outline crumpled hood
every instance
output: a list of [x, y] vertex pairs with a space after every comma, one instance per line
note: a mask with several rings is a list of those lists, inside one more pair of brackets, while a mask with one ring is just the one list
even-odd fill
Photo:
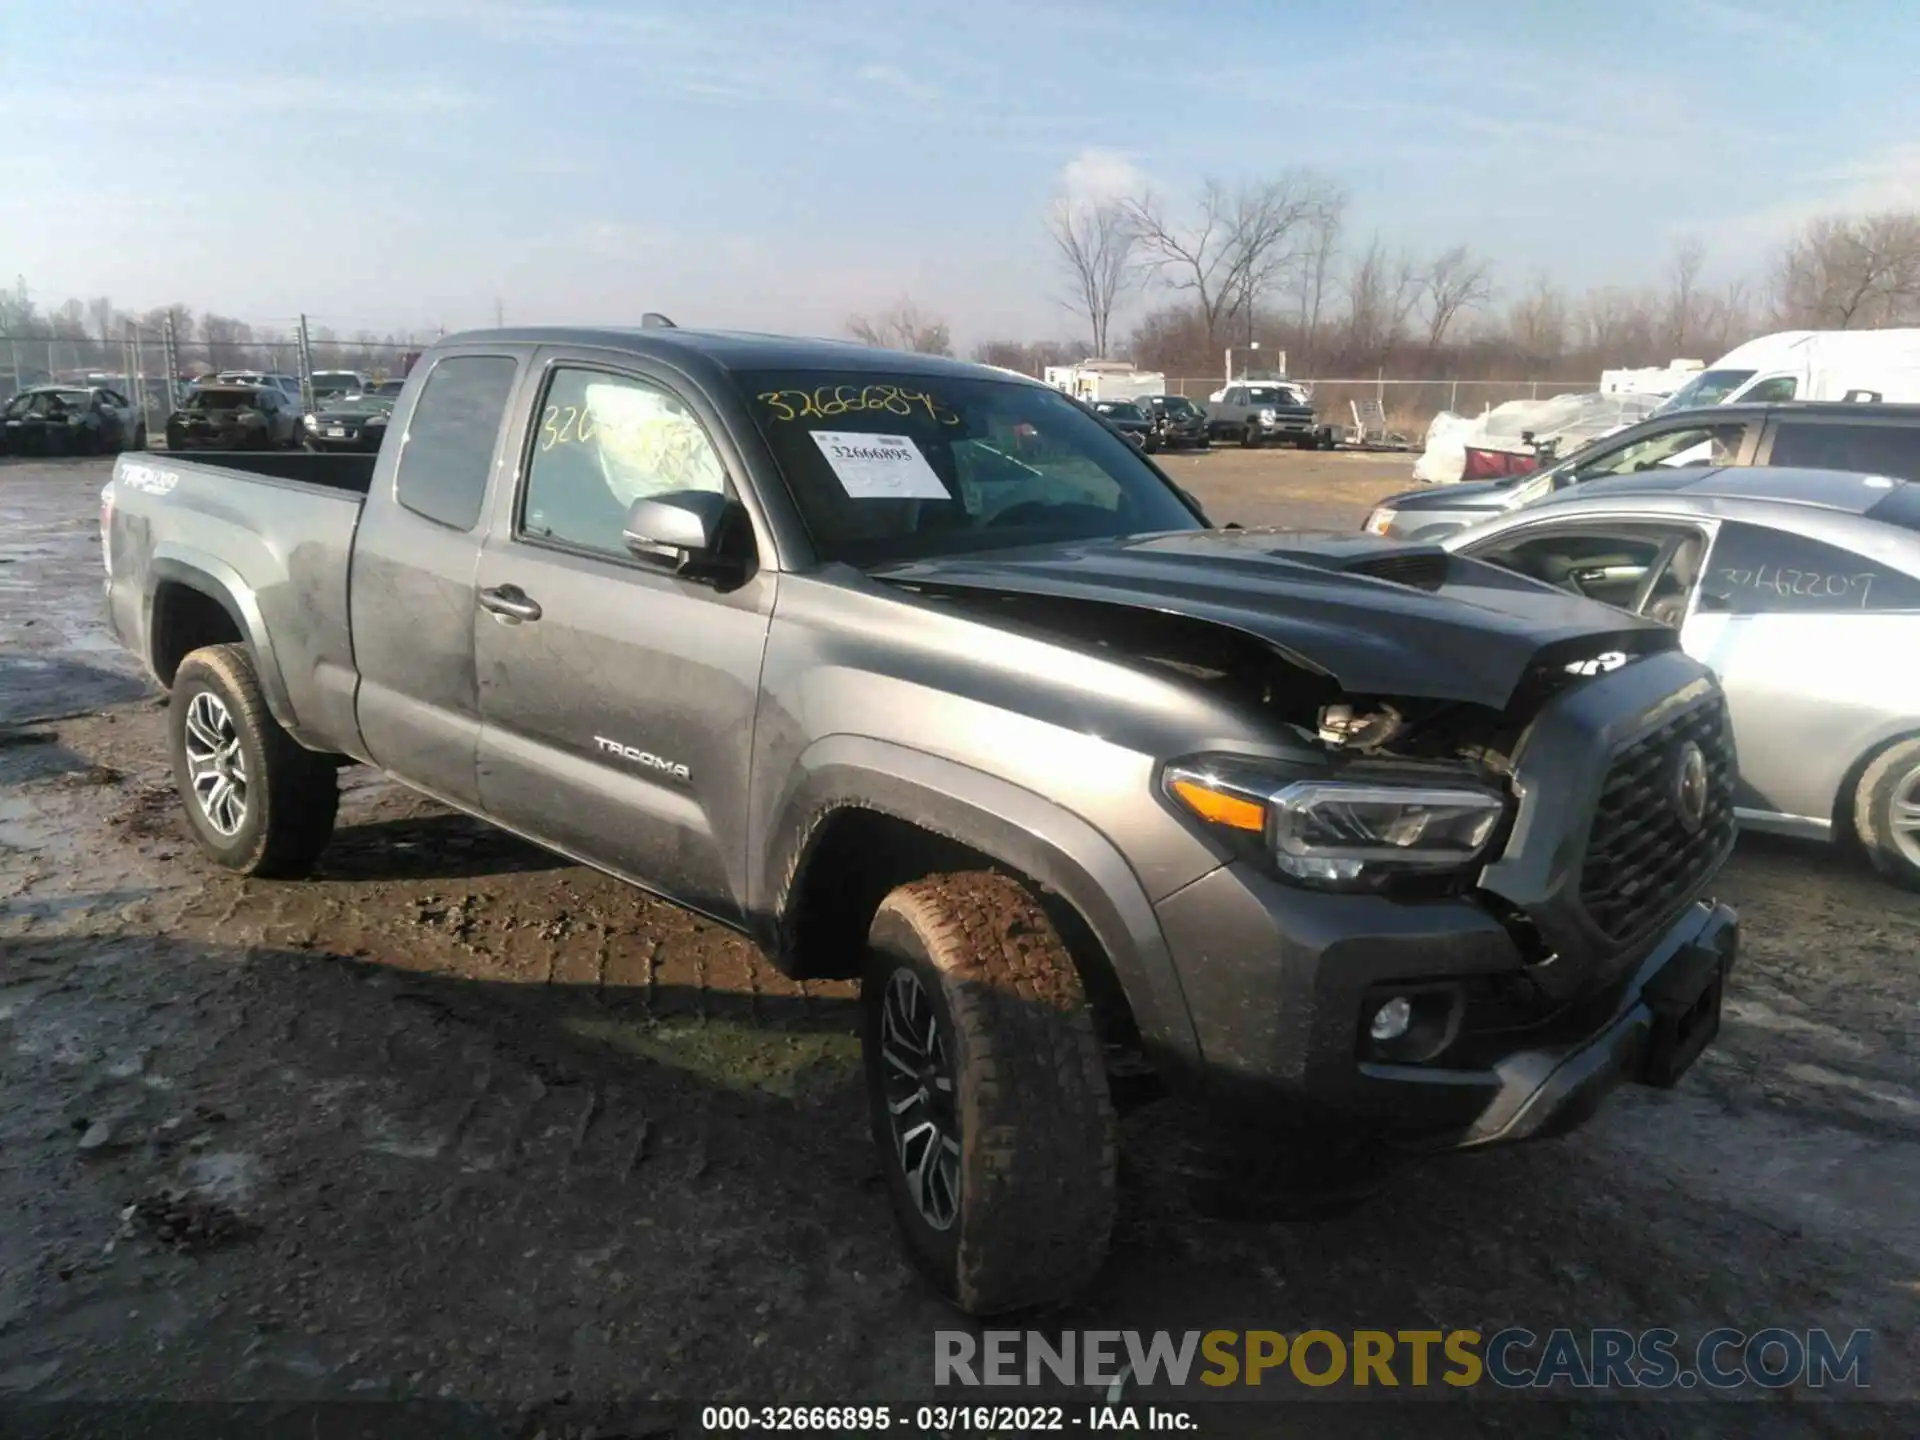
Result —
[[[1266, 641], [1298, 665], [1330, 675], [1351, 695], [1453, 700], [1501, 708], [1540, 663], [1567, 664], [1615, 650], [1638, 655], [1677, 648], [1679, 639], [1671, 629], [1431, 545], [1400, 543], [1352, 533], [1214, 530], [1042, 546], [918, 561], [873, 571], [874, 578], [926, 590], [1050, 597], [1179, 615], [1226, 626]], [[1355, 567], [1374, 568], [1421, 581], [1410, 585], [1364, 573]]]

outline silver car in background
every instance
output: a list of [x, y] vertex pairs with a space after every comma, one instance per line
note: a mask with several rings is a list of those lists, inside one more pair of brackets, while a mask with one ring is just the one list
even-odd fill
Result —
[[1741, 771], [1738, 815], [1751, 828], [1832, 840], [1855, 838], [1882, 876], [1920, 890], [1920, 483], [1860, 473], [1782, 468], [1696, 468], [1595, 480], [1441, 540], [1443, 546], [1680, 628], [1684, 650], [1716, 671], [1728, 694]]

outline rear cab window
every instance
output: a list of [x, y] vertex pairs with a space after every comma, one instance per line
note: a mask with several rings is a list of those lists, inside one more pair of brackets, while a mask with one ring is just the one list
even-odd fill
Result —
[[395, 483], [395, 497], [401, 506], [427, 519], [456, 530], [471, 531], [481, 514], [492, 464], [516, 378], [518, 362], [508, 355], [454, 355], [440, 359], [431, 371], [408, 422]]

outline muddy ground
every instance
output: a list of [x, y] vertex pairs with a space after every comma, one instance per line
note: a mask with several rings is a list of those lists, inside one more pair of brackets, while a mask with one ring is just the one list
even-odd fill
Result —
[[[453, 1398], [577, 1415], [610, 1398], [837, 1402], [929, 1398], [933, 1331], [958, 1324], [901, 1261], [865, 1132], [847, 987], [790, 984], [724, 931], [350, 770], [337, 838], [314, 881], [266, 884], [217, 874], [191, 848], [166, 776], [162, 710], [100, 628], [97, 499], [104, 462], [0, 463], [0, 1217], [0, 1398]], [[1675, 1092], [1623, 1091], [1578, 1135], [1525, 1149], [1431, 1162], [1394, 1178], [1371, 1208], [1323, 1225], [1234, 1225], [1194, 1212], [1167, 1171], [1152, 1109], [1130, 1121], [1115, 1254], [1099, 1285], [1047, 1328], [1416, 1328], [1814, 1326], [1874, 1329], [1873, 1394], [1920, 1394], [1920, 1046], [1916, 1046], [1920, 897], [1891, 891], [1823, 849], [1746, 841], [1724, 880], [1749, 937], [1721, 1039]], [[1351, 524], [1406, 477], [1406, 458], [1225, 452], [1170, 462], [1220, 519]], [[1509, 1405], [1474, 1406], [1473, 1425], [1518, 1434], [1888, 1434], [1889, 1416], [1757, 1400], [1731, 1425], [1682, 1402], [1556, 1419]], [[1462, 1406], [1390, 1427], [1350, 1404], [1351, 1432], [1451, 1433]], [[1327, 1433], [1328, 1407], [1260, 1417], [1260, 1433]]]

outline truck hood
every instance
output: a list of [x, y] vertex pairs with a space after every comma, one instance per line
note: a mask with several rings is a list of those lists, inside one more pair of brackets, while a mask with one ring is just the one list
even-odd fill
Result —
[[1542, 666], [1565, 667], [1613, 651], [1636, 655], [1677, 648], [1679, 639], [1670, 629], [1434, 546], [1339, 532], [1210, 530], [1058, 544], [917, 561], [872, 571], [873, 578], [930, 593], [1043, 597], [1113, 608], [1116, 640], [1124, 642], [1126, 611], [1170, 614], [1224, 626], [1263, 641], [1296, 666], [1329, 676], [1349, 695], [1436, 699], [1502, 708]]

